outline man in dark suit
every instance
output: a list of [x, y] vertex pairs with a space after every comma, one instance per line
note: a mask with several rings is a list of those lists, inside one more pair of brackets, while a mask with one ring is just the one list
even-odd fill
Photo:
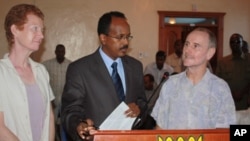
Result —
[[[127, 104], [129, 108], [125, 113], [130, 117], [137, 117], [140, 113], [140, 109], [144, 106], [145, 102], [142, 102], [145, 98], [143, 79], [143, 68], [141, 62], [127, 55], [128, 46], [129, 42], [132, 38], [129, 25], [124, 14], [113, 10], [112, 12], [106, 13], [99, 19], [98, 26], [98, 34], [101, 45], [93, 54], [86, 56], [70, 64], [67, 71], [66, 82], [62, 98], [62, 123], [64, 128], [70, 137], [75, 140], [80, 137], [83, 139], [88, 139], [92, 137], [88, 135], [89, 131], [94, 129], [93, 125], [99, 126], [116, 107], [123, 101]], [[125, 98], [124, 100], [120, 100], [111, 77], [112, 73], [112, 68], [111, 66], [113, 62], [117, 62], [118, 72], [121, 80]]]

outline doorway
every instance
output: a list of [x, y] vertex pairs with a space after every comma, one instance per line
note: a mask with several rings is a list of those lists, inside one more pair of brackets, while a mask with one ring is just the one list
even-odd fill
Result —
[[[178, 39], [185, 41], [186, 35], [192, 30], [197, 27], [204, 27], [209, 29], [213, 32], [214, 32], [217, 38], [217, 48], [216, 53], [210, 61], [213, 71], [217, 70], [216, 69], [217, 61], [223, 57], [223, 25], [224, 17], [225, 13], [205, 12], [200, 12], [170, 11], [158, 11], [159, 19], [159, 50], [161, 50], [165, 51], [167, 55], [168, 55], [174, 52], [173, 46], [175, 41]], [[183, 22], [183, 20], [185, 20], [188, 22]], [[182, 22], [178, 22], [178, 20], [180, 21]], [[191, 22], [189, 21], [192, 20]]]

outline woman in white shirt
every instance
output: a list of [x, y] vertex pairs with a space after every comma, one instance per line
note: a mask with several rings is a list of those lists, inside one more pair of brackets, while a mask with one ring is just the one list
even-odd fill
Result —
[[49, 76], [44, 66], [34, 61], [29, 57], [32, 52], [37, 51], [44, 37], [43, 33], [44, 27], [44, 16], [40, 9], [33, 5], [27, 4], [20, 4], [11, 8], [5, 19], [5, 30], [7, 39], [9, 46], [9, 53], [5, 55], [4, 59], [0, 59], [0, 132], [0, 141], [54, 141], [54, 117], [52, 109], [51, 102], [54, 98], [49, 82]]

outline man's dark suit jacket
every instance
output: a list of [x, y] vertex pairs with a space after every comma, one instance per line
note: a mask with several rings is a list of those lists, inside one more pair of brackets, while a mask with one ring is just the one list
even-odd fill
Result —
[[[62, 123], [67, 133], [74, 139], [76, 135], [76, 128], [80, 121], [89, 118], [93, 120], [95, 125], [99, 126], [106, 118], [120, 103], [120, 101], [118, 97], [110, 75], [100, 54], [98, 49], [92, 54], [84, 57], [70, 64], [67, 71], [66, 78], [66, 82], [63, 93], [62, 98]], [[143, 68], [141, 62], [127, 55], [121, 58], [123, 64], [125, 76], [126, 86], [126, 96], [125, 100], [126, 104], [134, 102], [138, 104], [140, 108], [144, 105], [145, 96], [143, 78]]]

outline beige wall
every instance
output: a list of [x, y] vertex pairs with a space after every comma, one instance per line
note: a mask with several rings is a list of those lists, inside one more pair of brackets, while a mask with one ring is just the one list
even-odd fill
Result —
[[[41, 48], [37, 54], [42, 54], [40, 58], [36, 58], [42, 61], [54, 57], [54, 49], [57, 43], [65, 44], [67, 50], [66, 55], [69, 59], [74, 60], [91, 53], [97, 49], [98, 45], [98, 40], [96, 31], [98, 18], [105, 12], [113, 10], [118, 10], [125, 13], [131, 26], [131, 30], [134, 38], [131, 42], [131, 50], [129, 54], [142, 61], [144, 65], [154, 61], [154, 55], [158, 48], [158, 17], [157, 10], [176, 11], [192, 11], [192, 4], [196, 4], [197, 11], [212, 12], [224, 12], [226, 13], [224, 21], [224, 49], [223, 54], [226, 55], [230, 54], [230, 50], [228, 46], [228, 40], [231, 34], [237, 32], [243, 35], [246, 41], [250, 42], [250, 12], [249, 10], [250, 0], [0, 0], [0, 40], [1, 44], [0, 47], [0, 56], [3, 56], [8, 50], [7, 44], [3, 28], [3, 24], [6, 13], [13, 5], [20, 3], [34, 3], [45, 13], [45, 26], [46, 24], [45, 40]], [[142, 58], [139, 57], [139, 53], [143, 54]]]

